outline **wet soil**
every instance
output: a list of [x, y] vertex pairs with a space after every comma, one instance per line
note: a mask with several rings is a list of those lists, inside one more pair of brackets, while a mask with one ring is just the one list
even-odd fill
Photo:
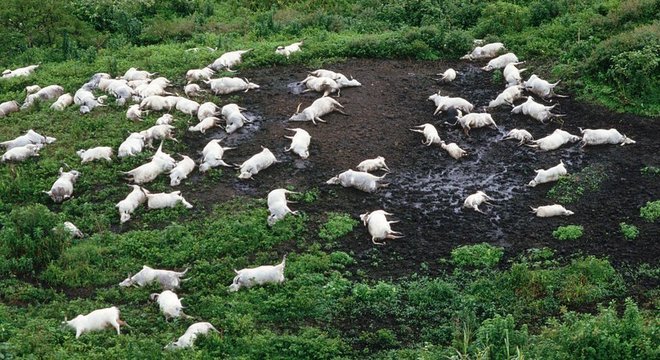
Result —
[[[448, 114], [433, 116], [435, 106], [427, 98], [439, 90], [446, 95], [463, 97], [480, 109], [504, 89], [504, 84], [493, 84], [493, 74], [482, 71], [480, 63], [367, 60], [351, 60], [325, 67], [355, 77], [364, 86], [344, 89], [338, 99], [349, 116], [334, 113], [323, 117], [328, 123], [287, 122], [300, 102], [305, 108], [321, 95], [314, 93], [299, 94], [295, 85], [313, 69], [291, 66], [243, 70], [239, 75], [261, 85], [261, 89], [213, 99], [219, 106], [233, 101], [248, 109], [246, 115], [255, 121], [229, 136], [220, 129], [203, 135], [187, 133], [183, 138], [190, 148], [190, 154], [200, 150], [211, 138], [225, 138], [225, 146], [237, 147], [225, 153], [225, 162], [240, 163], [261, 150], [261, 146], [269, 147], [281, 162], [261, 172], [251, 180], [239, 180], [234, 170], [225, 169], [219, 180], [199, 191], [204, 175], [195, 175], [180, 187], [187, 199], [200, 209], [239, 196], [265, 198], [271, 189], [292, 186], [300, 192], [318, 188], [321, 196], [312, 204], [292, 204], [290, 208], [317, 215], [333, 211], [349, 213], [357, 219], [360, 213], [382, 209], [394, 214], [393, 218], [401, 221], [391, 226], [407, 235], [384, 246], [373, 245], [366, 229], [361, 225], [337, 243], [336, 248], [353, 254], [360, 269], [366, 269], [370, 277], [400, 277], [418, 271], [422, 262], [437, 268], [437, 260], [449, 256], [451, 249], [460, 245], [485, 242], [504, 247], [508, 258], [530, 248], [551, 247], [562, 257], [577, 253], [609, 257], [616, 264], [656, 263], [660, 250], [660, 226], [644, 222], [639, 216], [639, 208], [648, 201], [660, 199], [660, 181], [657, 176], [641, 175], [640, 168], [660, 165], [660, 120], [615, 113], [568, 98], [560, 100], [555, 112], [566, 114], [563, 122], [544, 124], [526, 116], [510, 114], [510, 106], [490, 111], [499, 129], [474, 129], [467, 138], [460, 128], [443, 124], [455, 120]], [[528, 207], [555, 203], [546, 196], [552, 184], [526, 187], [536, 169], [554, 167], [562, 159], [571, 174], [589, 165], [599, 164], [605, 168], [608, 176], [597, 191], [588, 193], [575, 203], [565, 206], [576, 213], [572, 217], [535, 218]], [[622, 147], [615, 145], [580, 148], [579, 144], [566, 145], [555, 151], [541, 152], [501, 138], [512, 128], [525, 128], [538, 138], [548, 135], [557, 127], [579, 136], [579, 128], [614, 128], [636, 140], [636, 144]], [[386, 176], [390, 186], [372, 194], [325, 183], [329, 178], [354, 167], [363, 160], [383, 155], [392, 172]], [[470, 154], [457, 162], [438, 146], [421, 145], [422, 135], [408, 131], [412, 126], [432, 122], [446, 142], [455, 142]], [[287, 127], [301, 127], [312, 135], [309, 158], [305, 160], [283, 150], [289, 144]], [[497, 200], [497, 206], [481, 205], [486, 215], [462, 208], [463, 199], [480, 189]], [[550, 235], [559, 225], [578, 224], [584, 226], [584, 236], [576, 241], [557, 241]], [[622, 221], [638, 225], [641, 234], [635, 241], [626, 241], [618, 230]], [[459, 71], [458, 79], [448, 85], [441, 85], [434, 79], [449, 66]], [[388, 265], [372, 266], [374, 253]]]

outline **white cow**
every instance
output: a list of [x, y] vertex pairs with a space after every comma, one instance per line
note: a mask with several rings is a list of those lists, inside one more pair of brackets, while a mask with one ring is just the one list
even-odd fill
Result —
[[27, 144], [22, 146], [14, 147], [6, 151], [0, 159], [0, 162], [4, 162], [8, 161], [15, 162], [21, 162], [31, 157], [37, 157], [41, 155], [37, 152], [43, 147], [43, 144]]
[[133, 191], [124, 199], [117, 203], [115, 207], [117, 207], [119, 212], [120, 218], [120, 223], [124, 223], [131, 219], [131, 215], [141, 204], [145, 203], [147, 199], [145, 194], [140, 186], [136, 185], [127, 185], [133, 188]]
[[456, 116], [457, 121], [453, 124], [447, 122], [445, 123], [454, 126], [460, 124], [464, 131], [465, 135], [469, 136], [470, 129], [484, 127], [488, 126], [493, 129], [497, 130], [497, 125], [494, 121], [491, 115], [487, 113], [470, 113], [463, 116], [461, 111], [457, 110], [458, 115]]
[[622, 146], [629, 144], [633, 144], [637, 142], [622, 134], [615, 129], [585, 129], [579, 128], [582, 135], [582, 139], [581, 146], [584, 147], [588, 145], [618, 144]]
[[421, 133], [425, 136], [425, 140], [421, 143], [427, 146], [434, 144], [440, 144], [442, 141], [440, 137], [436, 128], [431, 124], [428, 123], [416, 126], [415, 125], [415, 129], [408, 129], [411, 131]]
[[159, 294], [160, 293], [153, 293], [150, 295], [150, 299], [157, 302], [159, 306], [160, 311], [164, 314], [166, 321], [173, 318], [177, 318], [181, 317], [186, 318], [192, 318], [183, 312], [183, 306], [181, 302], [184, 298], [179, 298], [176, 293], [175, 293], [170, 290], [165, 290]]
[[229, 292], [236, 292], [242, 287], [249, 288], [255, 285], [261, 285], [269, 283], [281, 283], [285, 281], [284, 273], [286, 261], [286, 254], [281, 263], [273, 266], [271, 265], [265, 265], [254, 268], [246, 268], [239, 270], [234, 270], [236, 274], [231, 285], [229, 287]]
[[292, 131], [296, 132], [294, 136], [284, 136], [285, 138], [293, 140], [289, 148], [285, 148], [285, 151], [292, 151], [303, 159], [307, 159], [309, 155], [308, 149], [311, 139], [311, 135], [306, 131], [300, 128], [286, 128], [286, 130]]
[[525, 88], [527, 90], [544, 99], [552, 97], [568, 97], [565, 95], [559, 95], [554, 92], [554, 88], [558, 85], [560, 81], [555, 82], [557, 83], [552, 84], [545, 80], [538, 77], [536, 74], [532, 74], [529, 79], [522, 84]]
[[193, 346], [194, 342], [199, 335], [206, 335], [209, 331], [213, 331], [217, 333], [221, 333], [213, 325], [207, 322], [199, 322], [193, 324], [189, 326], [185, 333], [175, 341], [165, 346], [165, 350], [176, 350], [191, 347]]
[[86, 315], [79, 315], [75, 318], [71, 320], [67, 320], [66, 317], [63, 323], [76, 330], [76, 339], [80, 337], [83, 333], [98, 330], [102, 330], [110, 326], [116, 329], [118, 335], [120, 335], [120, 326], [127, 326], [127, 323], [120, 319], [120, 312], [118, 308], [113, 306], [113, 307], [95, 310]]
[[383, 170], [388, 172], [390, 171], [389, 167], [385, 164], [385, 157], [379, 156], [373, 159], [368, 159], [360, 162], [356, 168], [360, 171], [365, 172], [370, 172], [379, 170]]
[[154, 282], [158, 282], [164, 290], [173, 290], [179, 288], [182, 277], [187, 273], [188, 269], [187, 267], [183, 272], [179, 272], [168, 270], [154, 269], [143, 264], [143, 268], [133, 276], [129, 276], [118, 285], [121, 287], [128, 287], [132, 286], [141, 287], [148, 285]]
[[277, 162], [277, 160], [272, 152], [268, 149], [262, 146], [263, 150], [259, 153], [254, 155], [239, 166], [240, 171], [239, 178], [242, 179], [250, 179], [259, 172], [267, 168], [273, 164]]
[[119, 146], [118, 153], [118, 157], [121, 158], [128, 156], [133, 156], [141, 152], [144, 146], [145, 136], [139, 133], [131, 133], [125, 141]]
[[559, 180], [560, 177], [566, 175], [567, 171], [562, 160], [558, 165], [557, 165], [548, 169], [538, 169], [534, 170], [536, 174], [535, 178], [528, 183], [528, 186], [533, 187], [539, 184], [551, 182]]
[[345, 187], [353, 187], [359, 190], [370, 193], [374, 192], [379, 188], [388, 186], [390, 184], [379, 182], [384, 179], [385, 175], [379, 177], [366, 172], [356, 171], [350, 169], [326, 181], [326, 184], [339, 184]]
[[439, 92], [430, 96], [429, 96], [428, 100], [432, 101], [436, 104], [436, 109], [434, 112], [434, 116], [442, 112], [451, 108], [457, 109], [462, 111], [466, 113], [470, 113], [474, 107], [473, 105], [463, 98], [457, 97], [441, 96]]
[[292, 211], [288, 206], [288, 201], [286, 198], [286, 194], [299, 194], [285, 189], [276, 189], [268, 193], [267, 199], [268, 209], [270, 213], [267, 219], [268, 226], [273, 226], [277, 222], [282, 219], [288, 214], [298, 215], [298, 211]]
[[111, 158], [114, 150], [110, 147], [96, 147], [85, 150], [83, 149], [77, 151], [76, 153], [81, 159], [81, 164], [97, 160], [103, 159], [111, 162], [112, 160]]
[[6, 102], [0, 103], [0, 118], [7, 116], [12, 113], [20, 111], [20, 109], [19, 104], [15, 101], [8, 101]]
[[488, 196], [485, 192], [481, 191], [477, 191], [476, 193], [472, 194], [466, 198], [464, 202], [463, 207], [472, 209], [480, 213], [485, 214], [482, 210], [479, 209], [479, 205], [483, 203], [493, 205], [487, 201], [493, 201], [494, 199]]
[[490, 71], [494, 69], [501, 69], [505, 68], [507, 64], [514, 63], [519, 63], [517, 56], [513, 53], [506, 53], [495, 58], [489, 61], [487, 65], [481, 68], [486, 71]]
[[456, 143], [452, 143], [446, 144], [444, 141], [440, 141], [440, 146], [453, 158], [457, 160], [467, 155], [467, 152], [459, 147]]
[[176, 191], [169, 193], [157, 193], [151, 194], [148, 190], [144, 189], [143, 190], [147, 198], [147, 207], [150, 209], [156, 209], [171, 208], [176, 207], [179, 202], [189, 209], [193, 208], [193, 205], [186, 201], [186, 199], [181, 195], [181, 191]]
[[340, 94], [340, 87], [336, 81], [330, 78], [324, 77], [317, 77], [310, 75], [300, 83], [303, 84], [308, 88], [302, 92], [316, 91], [323, 94], [323, 96], [328, 96], [333, 93], [337, 93], [338, 97]]
[[261, 87], [256, 84], [252, 83], [248, 80], [235, 77], [223, 77], [216, 79], [212, 79], [208, 81], [204, 81], [205, 84], [209, 84], [211, 89], [215, 95], [229, 94], [235, 92], [242, 91], [246, 92], [252, 89], [257, 89]]
[[51, 105], [50, 109], [58, 111], [62, 111], [67, 107], [73, 104], [73, 96], [69, 93], [67, 93], [62, 95]]
[[71, 170], [67, 172], [63, 172], [63, 168], [59, 168], [59, 177], [54, 183], [49, 191], [42, 191], [49, 195], [54, 202], [60, 203], [65, 200], [72, 197], [73, 192], [75, 183], [80, 174], [77, 170]]
[[517, 63], [510, 63], [505, 66], [503, 70], [503, 77], [507, 83], [507, 87], [516, 86], [521, 84], [522, 78], [520, 74], [528, 69], [518, 69], [516, 66], [525, 62], [519, 62]]
[[192, 69], [187, 71], [186, 76], [186, 80], [187, 80], [189, 84], [196, 81], [204, 80], [208, 80], [215, 74], [214, 70], [208, 67], [206, 67], [202, 69]]
[[240, 50], [229, 52], [223, 54], [211, 64], [206, 66], [216, 71], [223, 69], [230, 72], [236, 72], [230, 68], [241, 63], [243, 55], [253, 50], [250, 49], [246, 50]]
[[494, 108], [503, 105], [508, 105], [514, 107], [514, 101], [524, 98], [522, 91], [522, 86], [511, 86], [507, 88], [502, 92], [498, 95], [496, 99], [489, 102], [488, 108]]
[[177, 163], [176, 167], [172, 169], [169, 173], [171, 181], [170, 184], [172, 186], [178, 186], [182, 180], [186, 179], [190, 173], [194, 170], [195, 166], [195, 162], [188, 156], [182, 155], [182, 159]]
[[[385, 241], [389, 239], [396, 239], [404, 237], [402, 233], [392, 230], [390, 224], [399, 222], [397, 221], [388, 221], [385, 215], [393, 215], [383, 210], [377, 210], [372, 212], [368, 212], [359, 216], [365, 226], [367, 226], [369, 232], [372, 237], [372, 242], [376, 245], [385, 245]], [[377, 240], [382, 240], [382, 242], [377, 242]]]
[[519, 140], [519, 145], [522, 145], [527, 142], [534, 140], [532, 135], [527, 130], [515, 128], [511, 130], [503, 137], [503, 141], [504, 140], [512, 139]]
[[492, 43], [481, 46], [477, 46], [471, 53], [464, 55], [461, 59], [473, 60], [480, 59], [491, 58], [496, 56], [501, 51], [505, 50], [504, 44], [499, 42], [495, 42], [497, 43]]
[[574, 214], [574, 212], [569, 210], [565, 209], [562, 205], [554, 204], [555, 205], [541, 206], [537, 208], [530, 207], [533, 213], [535, 213], [537, 217], [542, 217], [563, 216], [569, 216]]
[[556, 129], [553, 133], [545, 137], [536, 140], [532, 140], [527, 146], [540, 149], [540, 150], [547, 151], [554, 150], [569, 142], [572, 143], [579, 141], [581, 139], [579, 136], [573, 135], [565, 131], [560, 129]]
[[511, 113], [516, 114], [521, 114], [528, 115], [537, 120], [543, 123], [547, 120], [556, 117], [562, 117], [566, 115], [555, 114], [550, 111], [559, 104], [555, 104], [551, 106], [546, 106], [542, 104], [535, 102], [532, 97], [528, 97], [526, 102], [514, 107], [511, 111]]
[[228, 164], [222, 159], [225, 151], [235, 149], [230, 147], [223, 147], [220, 145], [221, 139], [216, 139], [209, 141], [202, 151], [202, 162], [199, 168], [199, 172], [205, 172], [214, 167], [221, 166], [232, 167], [232, 165]]
[[323, 97], [316, 100], [301, 112], [299, 112], [300, 104], [294, 115], [289, 118], [289, 121], [312, 121], [316, 126], [316, 121], [327, 122], [320, 117], [335, 111], [348, 116], [342, 109], [344, 108], [338, 101], [330, 97]]
[[299, 41], [301, 42], [296, 42], [286, 46], [278, 46], [275, 52], [276, 53], [284, 56], [288, 59], [292, 53], [299, 52], [301, 51], [300, 47], [303, 45], [303, 41]]
[[453, 81], [457, 76], [457, 74], [455, 70], [451, 68], [450, 68], [441, 74], [437, 74], [437, 75], [441, 75], [441, 78], [437, 80], [443, 83], [449, 83]]
[[219, 126], [220, 119], [216, 117], [212, 116], [211, 116], [202, 120], [197, 124], [188, 128], [188, 131], [193, 132], [201, 132], [203, 135], [208, 130], [214, 127]]

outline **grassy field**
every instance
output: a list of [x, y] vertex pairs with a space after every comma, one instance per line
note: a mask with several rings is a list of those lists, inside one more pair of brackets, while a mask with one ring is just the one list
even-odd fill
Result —
[[[505, 257], [503, 248], [487, 244], [456, 246], [449, 257], [421, 264], [418, 271], [396, 279], [375, 278], [356, 265], [355, 255], [342, 251], [336, 242], [361, 224], [347, 213], [292, 215], [269, 229], [265, 199], [239, 198], [205, 209], [138, 210], [129, 225], [120, 226], [115, 206], [129, 191], [120, 173], [146, 162], [152, 151], [118, 162], [81, 164], [74, 151], [102, 144], [116, 149], [129, 132], [143, 130], [146, 125], [125, 120], [125, 108], [111, 103], [107, 108], [82, 117], [75, 108], [53, 113], [45, 103], [0, 120], [1, 140], [12, 139], [31, 127], [59, 140], [41, 151], [41, 158], [0, 166], [0, 358], [124, 359], [183, 358], [287, 359], [371, 358], [376, 359], [650, 359], [660, 357], [658, 264], [613, 264], [609, 259], [577, 254], [558, 256], [551, 248], [535, 248]], [[544, 72], [543, 77], [562, 80], [562, 89], [612, 109], [647, 116], [660, 116], [658, 2], [649, 0], [619, 1], [369, 1], [172, 1], [10, 1], [0, 9], [0, 67], [13, 68], [39, 62], [41, 67], [30, 78], [0, 79], [0, 102], [25, 99], [24, 86], [58, 84], [73, 93], [97, 71], [119, 76], [131, 66], [159, 73], [181, 89], [187, 69], [208, 65], [224, 51], [254, 47], [241, 68], [297, 64], [318, 66], [348, 58], [454, 59], [468, 52], [473, 38], [503, 41], [509, 49]], [[156, 287], [122, 289], [117, 284], [144, 264], [167, 269], [192, 269], [180, 292], [187, 313], [198, 319], [166, 322], [148, 294], [161, 291]], [[109, 331], [88, 333], [76, 340], [74, 331], [61, 325], [62, 319], [113, 305], [118, 306], [129, 325], [119, 337]], [[287, 253], [286, 282], [233, 293], [226, 291], [236, 269], [280, 262]], [[568, 201], [598, 188], [603, 175], [597, 167], [560, 181], [549, 196]], [[67, 162], [83, 174], [76, 185], [75, 198], [58, 205], [41, 192], [51, 187], [62, 164]], [[224, 333], [200, 338], [193, 349], [173, 353], [162, 350], [195, 321], [210, 321]], [[288, 60], [273, 53], [275, 46], [304, 38], [304, 51]], [[650, 199], [639, 215], [650, 223], [659, 221], [658, 200]], [[71, 239], [61, 228], [62, 221], [72, 221], [87, 235], [84, 239]], [[636, 227], [622, 223], [621, 232], [610, 235], [634, 243]], [[321, 200], [314, 189], [293, 189], [304, 191], [296, 200], [312, 205]], [[582, 229], [557, 229], [557, 237], [569, 242], [582, 235]], [[212, 187], [214, 179], [232, 171], [211, 170], [198, 192]], [[169, 191], [169, 180], [161, 177], [147, 186], [152, 192]], [[168, 153], [184, 152], [186, 144], [168, 142]], [[185, 52], [189, 47], [218, 47], [218, 51]], [[184, 133], [188, 124], [177, 122], [177, 132]], [[374, 249], [372, 264], [383, 261]], [[209, 95], [199, 102], [217, 100]], [[651, 168], [646, 176], [658, 176]]]

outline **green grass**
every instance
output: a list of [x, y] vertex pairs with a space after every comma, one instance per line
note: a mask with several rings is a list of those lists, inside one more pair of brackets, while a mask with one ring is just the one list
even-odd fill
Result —
[[461, 246], [454, 249], [451, 253], [452, 260], [454, 264], [460, 267], [489, 268], [498, 264], [503, 255], [503, 249], [500, 247], [496, 247], [486, 243], [481, 243], [483, 244]]
[[634, 225], [628, 224], [624, 222], [622, 222], [618, 225], [620, 226], [620, 231], [623, 236], [625, 239], [630, 241], [634, 240], [639, 236], [639, 232], [638, 228]]
[[[115, 204], [130, 192], [119, 174], [145, 162], [154, 152], [150, 150], [133, 158], [81, 165], [74, 151], [94, 146], [118, 146], [128, 133], [144, 129], [144, 125], [124, 121], [125, 109], [112, 104], [81, 117], [74, 107], [61, 112], [50, 112], [47, 102], [3, 119], [0, 128], [4, 141], [32, 129], [59, 140], [43, 149], [40, 158], [0, 168], [0, 358], [124, 359], [129, 358], [336, 359], [479, 358], [512, 358], [519, 354], [529, 358], [657, 358], [657, 313], [645, 310], [658, 291], [646, 291], [639, 306], [623, 298], [631, 292], [624, 278], [607, 259], [578, 256], [560, 258], [549, 248], [532, 249], [503, 263], [504, 248], [483, 244], [456, 247], [442, 267], [421, 264], [422, 273], [389, 280], [377, 273], [381, 268], [398, 266], [376, 251], [337, 252], [336, 245], [360, 224], [348, 214], [304, 214], [288, 217], [269, 228], [264, 200], [237, 198], [210, 210], [177, 208], [154, 211], [138, 209], [129, 223], [120, 227]], [[658, 115], [657, 5], [651, 0], [563, 2], [540, 0], [530, 2], [432, 1], [244, 1], [236, 2], [192, 1], [148, 2], [80, 0], [42, 3], [35, 0], [11, 0], [0, 9], [0, 65], [10, 68], [41, 62], [39, 69], [30, 78], [0, 79], [0, 102], [25, 99], [24, 86], [59, 84], [72, 93], [99, 70], [118, 76], [132, 66], [160, 73], [180, 88], [186, 69], [208, 65], [224, 51], [255, 48], [237, 69], [295, 64], [316, 67], [350, 57], [429, 60], [456, 59], [468, 51], [474, 37], [503, 42], [542, 77], [558, 80], [578, 97], [637, 114]], [[163, 346], [182, 334], [192, 320], [166, 321], [148, 297], [157, 287], [121, 289], [117, 283], [144, 265], [172, 269], [190, 268], [189, 279], [178, 292], [189, 314], [222, 328], [224, 334], [198, 338], [195, 349], [175, 353], [163, 352]], [[119, 337], [109, 331], [89, 333], [76, 341], [73, 330], [61, 326], [63, 319], [115, 304], [130, 325]], [[286, 282], [228, 293], [234, 269], [279, 263], [287, 253]], [[594, 164], [562, 180], [547, 195], [563, 203], [573, 202], [598, 189], [606, 171]], [[75, 198], [58, 205], [41, 192], [51, 186], [64, 162], [83, 173], [74, 189]], [[305, 38], [304, 51], [287, 59], [274, 55], [275, 46]], [[72, 221], [89, 236], [79, 241], [61, 233], [62, 221]], [[206, 189], [233, 172], [214, 170], [203, 177], [199, 188]], [[312, 204], [323, 195], [313, 187], [290, 199]], [[639, 210], [644, 219], [655, 222], [660, 215], [657, 200]], [[160, 178], [146, 186], [151, 191], [168, 191], [168, 179]], [[186, 144], [165, 142], [167, 153], [185, 152]], [[657, 270], [638, 268], [639, 278], [655, 280]], [[189, 47], [218, 46], [218, 52], [185, 52]], [[379, 262], [373, 274], [361, 267], [372, 260]], [[657, 168], [650, 166], [641, 170], [644, 175], [657, 175]], [[187, 121], [177, 121], [177, 133], [185, 132]], [[144, 123], [152, 122], [159, 114], [149, 114]], [[625, 238], [633, 225], [620, 228]], [[595, 314], [576, 312], [599, 307]], [[563, 237], [577, 230], [558, 230]], [[392, 255], [407, 260], [409, 253]], [[498, 71], [492, 81], [502, 81]]]
[[576, 173], [562, 177], [548, 192], [548, 197], [559, 202], [568, 204], [577, 202], [587, 193], [596, 191], [600, 188], [600, 184], [607, 178], [606, 172], [604, 166], [596, 164], [588, 166]]
[[563, 241], [568, 240], [576, 240], [582, 237], [584, 229], [581, 225], [567, 225], [565, 226], [561, 226], [552, 232], [552, 235], [555, 239]]
[[655, 201], [650, 201], [646, 203], [647, 204], [640, 209], [640, 216], [645, 220], [649, 222], [655, 222], [660, 216], [660, 199]]

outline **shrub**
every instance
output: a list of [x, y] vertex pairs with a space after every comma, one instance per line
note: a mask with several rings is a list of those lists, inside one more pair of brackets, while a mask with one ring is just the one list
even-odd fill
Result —
[[635, 225], [631, 225], [624, 222], [622, 222], [618, 225], [620, 226], [620, 230], [623, 236], [628, 240], [633, 240], [637, 238], [639, 234], [639, 230], [638, 229]]
[[655, 201], [651, 201], [647, 202], [645, 206], [640, 209], [640, 216], [644, 219], [649, 222], [653, 222], [660, 218], [660, 199]]
[[454, 264], [460, 267], [491, 268], [498, 264], [503, 255], [503, 249], [500, 247], [496, 247], [486, 243], [481, 243], [483, 244], [461, 246], [452, 250], [451, 255]]
[[562, 240], [574, 240], [578, 239], [583, 236], [583, 227], [579, 225], [568, 225], [566, 226], [561, 226], [556, 229], [552, 234], [555, 239]]
[[572, 203], [580, 199], [585, 192], [594, 191], [599, 190], [601, 182], [607, 178], [604, 165], [597, 164], [585, 167], [579, 172], [562, 177], [548, 192], [548, 197], [562, 203]]
[[0, 231], [0, 241], [7, 250], [8, 255], [18, 261], [25, 261], [29, 263], [28, 267], [19, 272], [29, 272], [40, 270], [47, 265], [50, 261], [58, 258], [70, 241], [70, 235], [61, 227], [59, 217], [41, 204], [36, 204], [11, 210], [7, 225]]
[[353, 219], [349, 214], [330, 213], [327, 220], [321, 227], [318, 235], [322, 240], [329, 241], [333, 241], [339, 239], [347, 234], [358, 224], [357, 220]]
[[525, 324], [520, 330], [515, 330], [515, 321], [512, 315], [509, 314], [504, 317], [497, 315], [493, 318], [484, 320], [477, 331], [477, 343], [485, 347], [489, 347], [489, 353], [496, 359], [511, 359], [513, 355], [527, 343], [528, 339], [527, 328]]

